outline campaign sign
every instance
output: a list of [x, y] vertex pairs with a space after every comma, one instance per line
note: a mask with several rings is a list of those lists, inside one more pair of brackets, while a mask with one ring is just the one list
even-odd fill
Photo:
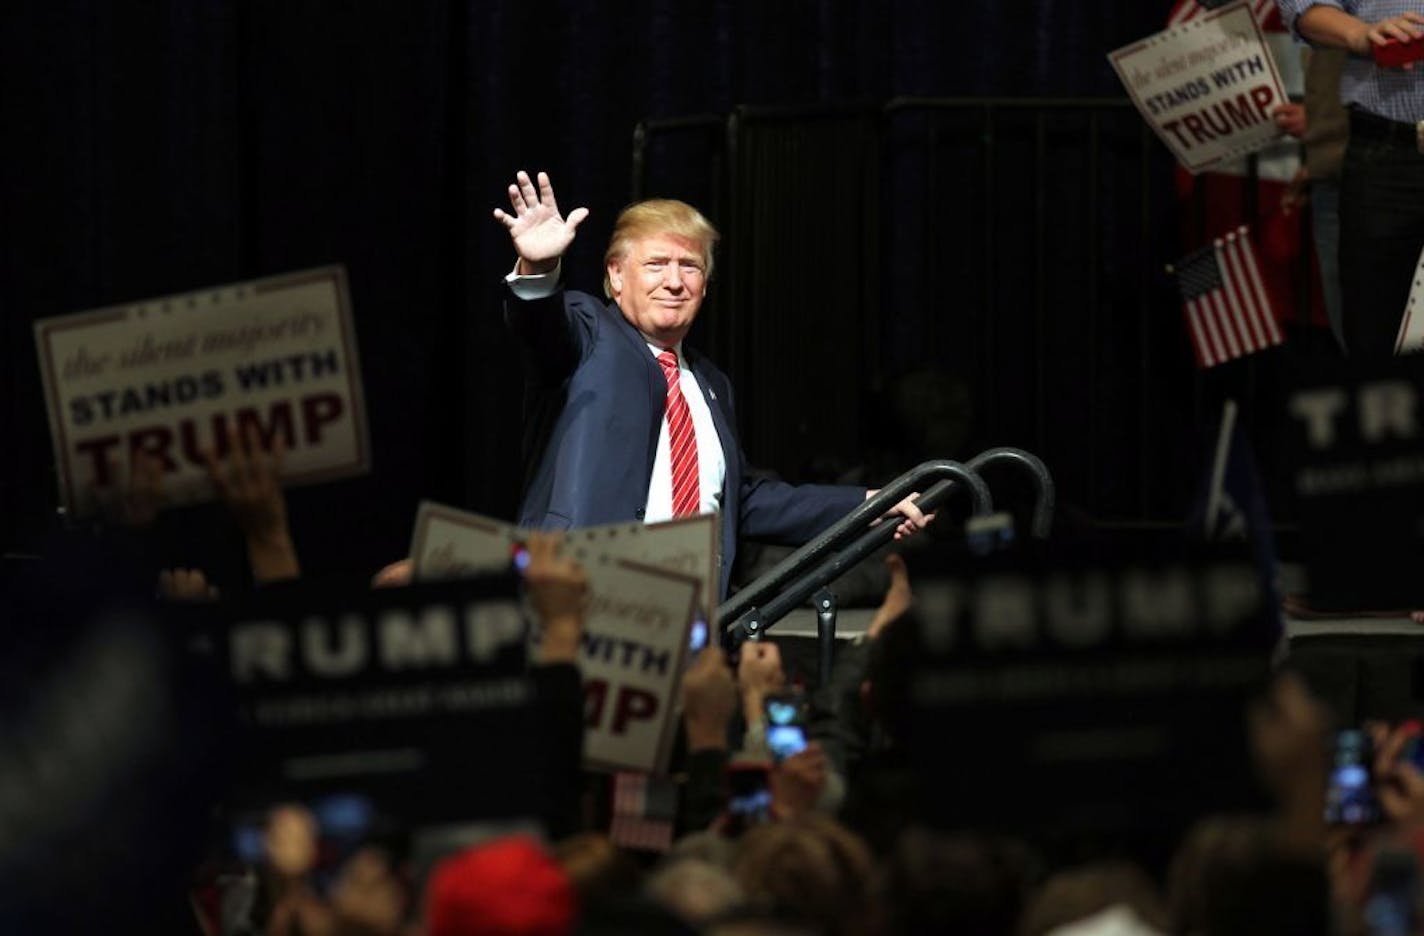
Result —
[[415, 577], [421, 580], [454, 578], [507, 570], [527, 535], [519, 528], [496, 520], [426, 500], [419, 505], [410, 553]]
[[1309, 585], [1308, 603], [1313, 610], [1348, 611], [1424, 608], [1424, 456], [1424, 376], [1415, 360], [1372, 362], [1367, 368], [1356, 362], [1300, 379], [1288, 396], [1282, 425], [1287, 433], [1294, 492], [1297, 498]]
[[1108, 57], [1140, 113], [1185, 168], [1194, 174], [1241, 156], [1261, 150], [1281, 136], [1271, 113], [1288, 100], [1275, 62], [1249, 4], [1238, 1], [1220, 9], [1203, 12], [1191, 20], [1111, 53]]
[[914, 579], [919, 625], [908, 645], [906, 744], [925, 781], [925, 814], [948, 826], [1071, 834], [1084, 832], [1127, 839], [1168, 835], [1205, 811], [1243, 807], [1254, 798], [1244, 727], [1247, 698], [1264, 684], [1276, 627], [1262, 599], [1258, 570], [1244, 553], [1151, 559], [1152, 550], [1131, 548], [999, 555], [956, 574]]
[[[565, 531], [564, 552], [581, 564], [588, 578], [589, 598], [580, 657], [585, 699], [585, 764], [592, 769], [665, 772], [677, 726], [677, 686], [685, 665], [692, 621], [702, 612], [704, 587], [715, 571], [717, 518], [710, 516], [634, 529], [633, 525]], [[448, 577], [506, 568], [531, 532], [489, 518], [428, 502], [421, 505], [411, 548], [415, 572], [420, 579]]]
[[210, 606], [186, 613], [207, 616], [202, 652], [229, 693], [238, 716], [237, 801], [263, 803], [336, 792], [360, 794], [376, 802], [384, 813], [415, 821], [539, 815], [534, 685], [527, 674], [526, 624], [513, 575], [391, 589], [332, 592], [303, 584], [255, 595], [242, 604]]
[[574, 529], [567, 532], [567, 545], [578, 554], [602, 555], [666, 569], [699, 578], [704, 603], [712, 606], [704, 608], [709, 633], [718, 633], [715, 617], [716, 608], [710, 597], [718, 594], [720, 586], [720, 522], [717, 514], [702, 514], [697, 516], [653, 524], [634, 523]]
[[63, 503], [77, 516], [92, 513], [96, 506], [95, 487], [122, 481], [112, 476], [138, 452], [157, 457], [165, 472], [165, 493], [178, 503], [212, 497], [201, 452], [227, 453], [229, 429], [256, 430], [266, 446], [281, 441], [287, 449], [281, 478], [285, 484], [314, 483], [369, 471], [369, 444], [356, 344], [344, 269], [334, 266], [36, 321], [35, 334]]
[[618, 558], [582, 559], [589, 578], [590, 598], [579, 663], [584, 677], [585, 717], [585, 763], [590, 769], [666, 772], [677, 727], [676, 702], [680, 678], [686, 666], [691, 624], [701, 605], [699, 578]]

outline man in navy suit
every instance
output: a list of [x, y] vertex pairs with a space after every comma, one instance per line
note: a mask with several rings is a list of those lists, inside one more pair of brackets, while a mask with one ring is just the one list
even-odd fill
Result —
[[[651, 523], [693, 513], [719, 512], [722, 518], [721, 592], [725, 596], [739, 537], [794, 546], [810, 539], [874, 493], [858, 487], [784, 484], [751, 472], [736, 440], [732, 388], [725, 374], [683, 342], [705, 298], [718, 233], [695, 208], [671, 199], [635, 203], [620, 214], [605, 256], [605, 290], [611, 302], [561, 287], [561, 259], [588, 213], [583, 207], [561, 216], [547, 174], [538, 173], [538, 189], [522, 170], [508, 190], [513, 214], [496, 208], [493, 215], [508, 229], [519, 261], [507, 280], [506, 322], [526, 349], [528, 449], [535, 466], [520, 509], [519, 525], [555, 529], [640, 520]], [[902, 518], [896, 535], [907, 535], [928, 521], [908, 498], [894, 509]]]

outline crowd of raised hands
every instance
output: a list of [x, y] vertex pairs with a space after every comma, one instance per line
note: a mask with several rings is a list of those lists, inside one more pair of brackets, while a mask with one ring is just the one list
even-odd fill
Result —
[[[1254, 816], [1206, 816], [1180, 842], [1170, 862], [1151, 868], [1120, 861], [1051, 862], [1030, 839], [932, 830], [866, 784], [869, 771], [897, 761], [886, 646], [916, 621], [905, 563], [891, 553], [884, 600], [861, 639], [839, 645], [833, 670], [819, 686], [795, 686], [775, 640], [751, 641], [732, 654], [715, 641], [691, 658], [679, 687], [681, 751], [672, 769], [677, 801], [672, 849], [658, 852], [619, 846], [596, 802], [610, 798], [608, 778], [579, 772], [577, 749], [563, 761], [579, 803], [553, 837], [497, 836], [423, 867], [385, 841], [357, 848], [335, 869], [317, 873], [318, 831], [306, 807], [292, 802], [269, 812], [261, 861], [193, 888], [194, 916], [207, 933], [430, 935], [489, 933], [669, 932], [722, 934], [1075, 933], [1357, 933], [1421, 931], [1419, 908], [1409, 908], [1407, 928], [1387, 929], [1390, 912], [1404, 912], [1388, 887], [1424, 848], [1424, 782], [1418, 725], [1367, 724], [1375, 817], [1368, 823], [1326, 821], [1332, 766], [1332, 719], [1299, 679], [1285, 672], [1244, 716], [1257, 774], [1275, 807]], [[260, 587], [297, 578], [301, 570], [280, 485], [281, 447], [267, 449], [255, 433], [229, 433], [224, 453], [207, 452], [208, 477], [244, 543], [253, 583]], [[556, 534], [530, 538], [524, 589], [538, 632], [530, 665], [576, 686], [589, 583]], [[165, 506], [160, 466], [139, 455], [100, 498], [109, 521], [122, 527], [150, 525]], [[783, 757], [773, 753], [764, 721], [768, 697], [799, 692], [806, 702], [805, 748]], [[169, 568], [158, 575], [158, 595], [175, 602], [212, 602], [244, 583], [212, 581], [198, 568]], [[738, 804], [735, 778], [760, 777], [766, 797], [752, 810]], [[582, 727], [576, 687], [562, 704], [565, 735]], [[380, 572], [373, 586], [409, 583], [408, 562]]]
[[[1382, 866], [1424, 842], [1424, 775], [1405, 751], [1419, 736], [1418, 725], [1369, 725], [1379, 820], [1368, 825], [1329, 823], [1325, 817], [1332, 757], [1330, 716], [1296, 676], [1284, 672], [1243, 716], [1257, 774], [1275, 806], [1258, 815], [1206, 816], [1184, 836], [1169, 864], [1149, 869], [1121, 859], [1052, 864], [1031, 839], [949, 832], [878, 813], [857, 787], [864, 767], [896, 746], [892, 732], [870, 740], [830, 695], [854, 696], [876, 724], [873, 656], [887, 635], [913, 625], [913, 598], [903, 562], [887, 558], [891, 584], [865, 638], [843, 648], [829, 684], [806, 691], [810, 709], [805, 750], [783, 758], [772, 756], [763, 723], [766, 697], [791, 691], [779, 646], [770, 640], [746, 644], [734, 656], [713, 645], [695, 655], [680, 681], [681, 724], [686, 755], [678, 764], [677, 838], [668, 852], [619, 847], [605, 828], [585, 825], [551, 841], [503, 835], [455, 854], [422, 874], [378, 850], [356, 856], [322, 897], [298, 875], [278, 884], [267, 933], [345, 932], [405, 934], [670, 932], [719, 934], [1080, 933], [1380, 933]], [[538, 666], [575, 667], [587, 594], [586, 577], [553, 535], [530, 541], [530, 605], [542, 622]], [[768, 800], [752, 819], [735, 807], [732, 775], [748, 769], [765, 771]]]

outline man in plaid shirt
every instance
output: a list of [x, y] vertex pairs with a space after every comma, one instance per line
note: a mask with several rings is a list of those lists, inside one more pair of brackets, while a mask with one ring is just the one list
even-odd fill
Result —
[[1375, 357], [1392, 353], [1424, 245], [1424, 61], [1396, 69], [1378, 66], [1373, 57], [1374, 48], [1396, 42], [1409, 42], [1424, 35], [1424, 0], [1277, 0], [1288, 28], [1315, 46], [1345, 49], [1352, 54], [1341, 78], [1341, 99], [1350, 109], [1350, 140], [1341, 177], [1339, 258], [1345, 342], [1352, 357]]

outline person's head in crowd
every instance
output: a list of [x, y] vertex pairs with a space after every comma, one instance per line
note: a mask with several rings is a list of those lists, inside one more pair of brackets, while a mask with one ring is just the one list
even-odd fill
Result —
[[606, 835], [590, 832], [569, 837], [555, 844], [551, 849], [552, 856], [564, 870], [585, 905], [593, 900], [613, 898], [630, 894], [635, 890], [639, 880], [639, 869], [630, 856], [615, 845]]
[[263, 833], [264, 874], [262, 898], [268, 905], [257, 912], [270, 936], [291, 936], [310, 931], [321, 932], [335, 926], [335, 915], [331, 907], [316, 894], [312, 877], [319, 855], [319, 826], [311, 812], [299, 804], [281, 804], [268, 811]]
[[745, 900], [743, 889], [725, 868], [700, 859], [681, 859], [665, 864], [650, 875], [644, 885], [644, 893], [650, 900], [674, 913], [689, 924], [700, 927], [715, 919], [724, 917], [742, 905]]
[[832, 936], [867, 932], [877, 924], [879, 907], [875, 866], [870, 849], [860, 838], [835, 821], [815, 812], [795, 818], [752, 828], [743, 836], [732, 872], [752, 905], [775, 909]]
[[268, 812], [263, 835], [264, 852], [268, 868], [277, 878], [292, 879], [304, 877], [314, 868], [318, 855], [318, 825], [310, 810], [298, 804], [283, 804], [273, 808]]
[[703, 829], [684, 835], [675, 841], [665, 860], [669, 863], [684, 859], [705, 862], [724, 869], [730, 869], [735, 861], [737, 853], [737, 842], [722, 835], [716, 829]]
[[410, 892], [387, 852], [379, 848], [368, 846], [359, 850], [343, 864], [330, 892], [330, 902], [342, 936], [396, 936], [404, 927], [410, 904]]
[[1317, 858], [1282, 848], [1275, 825], [1258, 816], [1212, 817], [1197, 824], [1187, 835], [1172, 862], [1168, 883], [1168, 907], [1172, 932], [1205, 936], [1244, 936], [1263, 933], [1324, 934], [1331, 932], [1331, 909], [1324, 863]]
[[949, 934], [974, 933], [983, 936], [1011, 936], [1015, 931], [1037, 864], [1028, 848], [1011, 840], [935, 832], [916, 825], [902, 832], [889, 859], [886, 904], [891, 932], [907, 934]]
[[617, 303], [627, 321], [650, 341], [668, 348], [683, 340], [698, 314], [712, 270], [713, 248], [720, 234], [695, 208], [678, 200], [654, 199], [632, 204], [619, 215], [605, 255], [605, 293]]
[[424, 921], [427, 936], [565, 936], [573, 930], [577, 915], [577, 893], [566, 872], [535, 840], [524, 836], [512, 836], [476, 846], [440, 861], [433, 870], [426, 885]]
[[1049, 878], [1037, 892], [1031, 896], [1024, 910], [1019, 928], [1020, 936], [1042, 936], [1115, 908], [1125, 912], [1113, 918], [1120, 922], [1125, 918], [1133, 920], [1142, 932], [1164, 932], [1167, 925], [1166, 908], [1155, 884], [1141, 867], [1122, 861], [1104, 861], [1061, 871]]

